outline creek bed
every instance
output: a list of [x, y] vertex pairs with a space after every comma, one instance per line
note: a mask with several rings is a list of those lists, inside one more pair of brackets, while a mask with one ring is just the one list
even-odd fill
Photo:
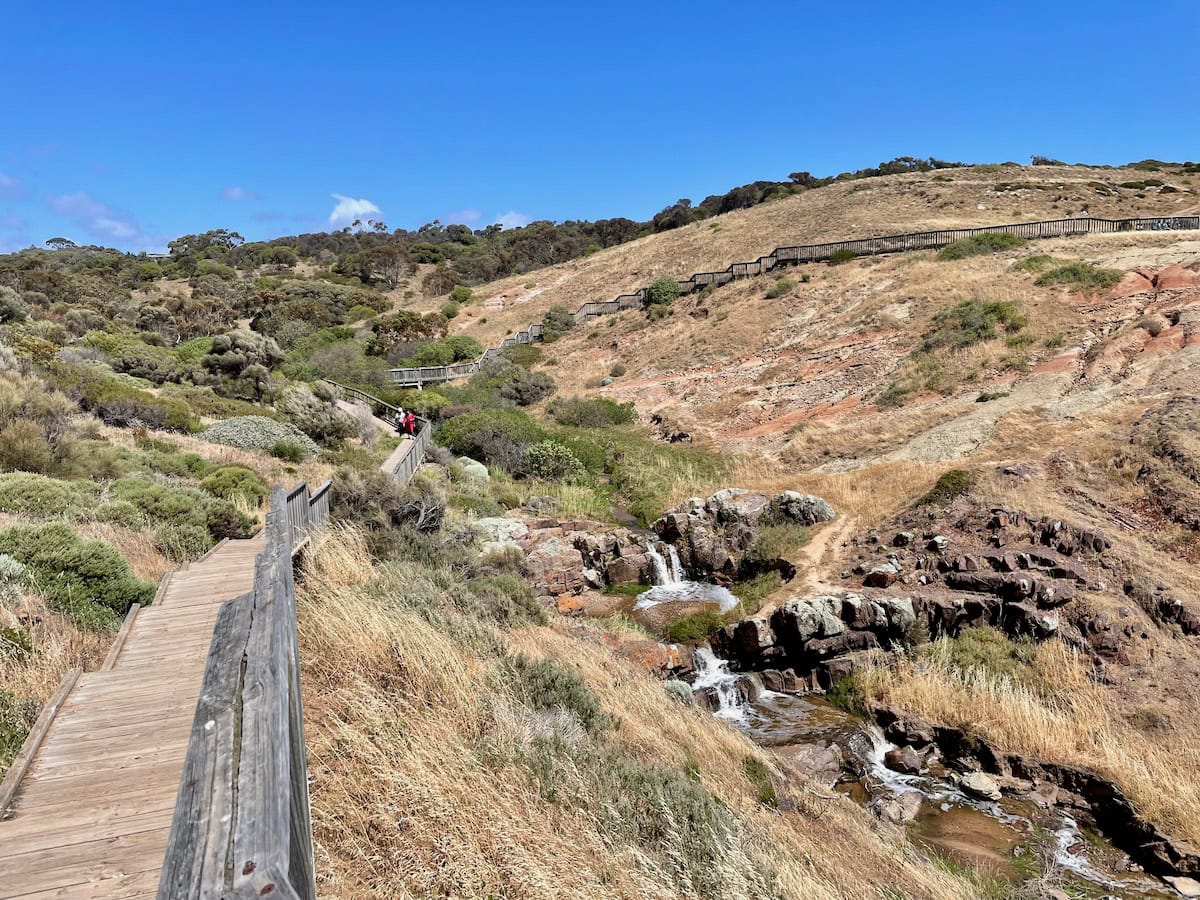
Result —
[[[737, 700], [736, 691], [722, 691], [722, 715], [785, 760], [836, 745], [857, 777], [840, 774], [835, 790], [866, 806], [886, 804], [905, 794], [919, 794], [920, 807], [905, 827], [914, 844], [956, 863], [1017, 884], [1050, 869], [1057, 870], [1058, 879], [1075, 891], [1071, 897], [1179, 897], [1177, 893], [1159, 881], [1139, 872], [1119, 871], [1125, 857], [1098, 834], [1082, 827], [1064, 812], [1007, 797], [994, 802], [964, 793], [947, 770], [934, 760], [921, 775], [903, 775], [884, 766], [884, 754], [893, 747], [874, 724], [830, 704], [825, 698], [814, 695], [802, 696], [763, 691], [757, 699], [734, 712], [724, 708]], [[701, 664], [699, 679], [719, 683], [725, 666], [713, 658], [722, 672], [711, 671], [708, 654]]]

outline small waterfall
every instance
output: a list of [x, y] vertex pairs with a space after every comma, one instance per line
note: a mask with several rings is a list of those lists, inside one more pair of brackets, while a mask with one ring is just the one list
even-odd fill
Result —
[[[648, 542], [647, 551], [652, 563], [654, 572], [654, 585], [659, 586], [675, 586], [682, 582], [682, 566], [678, 555], [674, 547], [668, 544], [656, 545]], [[667, 552], [665, 557], [659, 547], [665, 547]]]
[[695, 691], [714, 687], [718, 700], [718, 708], [715, 714], [722, 718], [739, 722], [746, 721], [746, 711], [736, 687], [738, 676], [729, 672], [727, 662], [717, 657], [706, 643], [696, 648], [694, 656], [696, 676], [692, 686]]

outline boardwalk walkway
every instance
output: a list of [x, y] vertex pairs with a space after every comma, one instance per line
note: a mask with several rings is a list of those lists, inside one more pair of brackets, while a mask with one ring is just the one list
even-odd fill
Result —
[[255, 555], [264, 547], [262, 538], [225, 542], [204, 558], [169, 576], [156, 603], [137, 612], [100, 672], [81, 674], [53, 720], [0, 825], [0, 898], [141, 898], [156, 894], [213, 627], [220, 605], [252, 589]]
[[[409, 437], [404, 437], [396, 448], [380, 466], [382, 471], [390, 475], [395, 472], [399, 464], [409, 452], [413, 440]], [[372, 418], [381, 435], [394, 435], [396, 431], [395, 425], [373, 414]], [[350, 402], [340, 398], [337, 402], [339, 408], [353, 415], [357, 415], [357, 411], [363, 404]]]

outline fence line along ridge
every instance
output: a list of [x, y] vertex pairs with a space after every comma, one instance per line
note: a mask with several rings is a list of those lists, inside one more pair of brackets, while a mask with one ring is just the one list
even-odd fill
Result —
[[[724, 271], [696, 273], [686, 280], [677, 281], [680, 295], [711, 285], [722, 285], [739, 278], [761, 275], [778, 267], [831, 260], [836, 253], [848, 251], [857, 257], [940, 248], [956, 241], [989, 232], [1009, 233], [1028, 239], [1038, 239], [1095, 233], [1200, 230], [1200, 216], [1131, 218], [1114, 220], [1088, 217], [918, 232], [815, 244], [777, 247], [772, 253], [751, 262], [733, 263]], [[478, 360], [450, 365], [391, 369], [389, 373], [396, 384], [420, 388], [425, 384], [469, 376], [510, 346], [531, 343], [543, 337], [542, 323], [535, 323], [484, 352]], [[611, 301], [583, 303], [575, 313], [576, 324], [583, 324], [591, 318], [644, 307], [647, 288], [642, 288], [630, 294], [624, 294]]]

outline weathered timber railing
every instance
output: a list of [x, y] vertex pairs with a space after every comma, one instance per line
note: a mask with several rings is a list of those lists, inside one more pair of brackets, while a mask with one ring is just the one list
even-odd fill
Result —
[[[830, 260], [836, 253], [848, 251], [857, 257], [940, 248], [961, 239], [988, 232], [1009, 233], [1028, 239], [1036, 239], [1095, 233], [1194, 230], [1200, 229], [1200, 216], [1178, 216], [1111, 220], [1088, 217], [911, 233], [808, 245], [783, 246], [753, 262], [733, 263], [725, 271], [698, 273], [677, 283], [681, 295], [711, 285], [722, 285], [739, 278], [759, 276], [777, 267]], [[479, 371], [483, 364], [509, 347], [536, 341], [542, 334], [542, 324], [533, 324], [526, 329], [504, 339], [498, 347], [488, 348], [478, 360], [443, 366], [390, 369], [392, 380], [400, 385], [420, 387], [424, 384], [466, 377]], [[643, 288], [631, 294], [622, 295], [612, 301], [583, 303], [575, 313], [576, 324], [582, 324], [592, 318], [644, 306], [647, 289]]]
[[[402, 456], [390, 462], [394, 463], [388, 473], [394, 479], [404, 485], [409, 481], [423, 462], [428, 448], [432, 442], [432, 425], [427, 419], [417, 416], [416, 421], [416, 431]], [[358, 400], [368, 405], [376, 416], [388, 422], [393, 422], [400, 409], [364, 391], [327, 379], [321, 379], [345, 397]]]
[[305, 484], [288, 493], [276, 486], [266, 521], [264, 550], [256, 557], [253, 591], [223, 605], [216, 622], [205, 669], [157, 895], [160, 900], [279, 897], [309, 900], [316, 897], [299, 672], [292, 556], [313, 530], [329, 519], [329, 482], [310, 495]]

